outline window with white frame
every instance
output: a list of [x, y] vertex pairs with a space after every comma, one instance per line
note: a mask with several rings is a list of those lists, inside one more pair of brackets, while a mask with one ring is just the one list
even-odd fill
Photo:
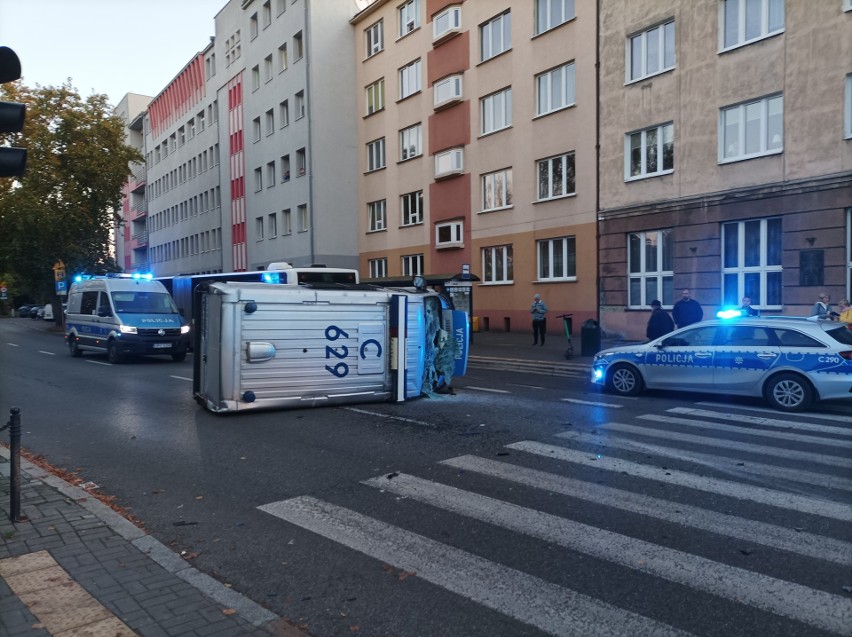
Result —
[[367, 170], [368, 172], [377, 170], [385, 167], [385, 138], [381, 138], [376, 140], [372, 141], [367, 144]]
[[628, 74], [627, 81], [632, 82], [675, 68], [675, 24], [674, 19], [629, 37], [627, 53], [628, 58], [626, 67]]
[[569, 63], [536, 76], [536, 98], [537, 104], [536, 115], [539, 116], [565, 108], [575, 103], [575, 69], [573, 63]]
[[423, 274], [423, 269], [424, 259], [423, 254], [417, 254], [413, 255], [405, 255], [401, 257], [402, 276], [413, 276]]
[[365, 90], [366, 100], [366, 114], [369, 115], [384, 109], [384, 77], [367, 86]]
[[409, 226], [423, 223], [423, 190], [407, 193], [400, 196], [400, 217], [402, 226]]
[[309, 223], [308, 212], [307, 204], [300, 204], [297, 209], [299, 228], [299, 232], [304, 232], [308, 231], [309, 227]]
[[575, 237], [571, 236], [537, 241], [537, 276], [539, 281], [556, 280], [576, 280], [576, 256]]
[[279, 114], [280, 126], [283, 128], [289, 125], [289, 101], [285, 99], [279, 105]]
[[304, 90], [298, 91], [295, 95], [295, 103], [296, 119], [300, 119], [304, 117], [306, 113], [306, 104]]
[[256, 142], [260, 141], [262, 133], [260, 116], [253, 119], [252, 125], [253, 133], [253, 141]]
[[265, 113], [266, 127], [266, 136], [272, 135], [275, 131], [274, 122], [274, 109], [270, 109]]
[[372, 278], [381, 278], [387, 276], [387, 258], [380, 258], [376, 259], [371, 259], [368, 261], [369, 275]]
[[256, 241], [262, 241], [264, 238], [264, 218], [261, 216], [256, 217], [255, 225]]
[[634, 132], [625, 135], [625, 180], [637, 179], [671, 173], [674, 167], [673, 138], [673, 123], [665, 124]]
[[275, 161], [267, 162], [267, 188], [271, 188], [275, 186], [276, 182], [276, 172]]
[[723, 51], [745, 45], [764, 38], [783, 32], [785, 23], [784, 0], [722, 0], [719, 4], [719, 49]]
[[570, 195], [575, 193], [575, 157], [573, 152], [537, 161], [538, 191], [538, 201], [557, 198]]
[[481, 250], [482, 258], [482, 284], [500, 284], [513, 282], [513, 245], [501, 245], [484, 248]]
[[260, 86], [261, 81], [260, 80], [260, 71], [259, 66], [254, 66], [251, 71], [252, 83], [252, 90], [258, 90]]
[[286, 154], [281, 157], [281, 179], [282, 183], [290, 181], [291, 176], [290, 155]]
[[300, 30], [293, 38], [293, 45], [294, 59], [298, 61], [304, 56], [304, 52], [303, 35]]
[[400, 99], [404, 99], [421, 90], [421, 62], [419, 59], [399, 69], [399, 95]]
[[279, 72], [285, 71], [288, 67], [288, 63], [287, 44], [285, 43], [278, 47], [278, 54]]
[[482, 98], [481, 97], [480, 104], [481, 127], [480, 131], [483, 135], [507, 128], [512, 125], [512, 93], [511, 88], [507, 88]]
[[370, 202], [367, 204], [368, 210], [368, 232], [374, 232], [386, 230], [386, 199]]
[[463, 221], [451, 221], [439, 223], [435, 225], [435, 244], [436, 248], [454, 247], [461, 247], [464, 245], [463, 240], [463, 230], [464, 226]]
[[270, 53], [264, 60], [264, 81], [269, 83], [272, 79], [274, 74], [273, 71], [273, 57]]
[[379, 20], [367, 28], [365, 31], [366, 58], [368, 58], [382, 51], [384, 47], [383, 42], [383, 20]]
[[261, 168], [256, 168], [254, 171], [254, 178], [255, 192], [260, 192], [263, 187], [263, 177]]
[[434, 105], [436, 108], [447, 105], [461, 100], [463, 93], [463, 88], [462, 75], [456, 74], [442, 79], [434, 83], [433, 87]]
[[575, 16], [575, 4], [574, 0], [536, 0], [536, 35], [556, 27], [574, 18]]
[[254, 13], [250, 18], [250, 37], [253, 41], [258, 35], [259, 30], [258, 17], [257, 13]]
[[479, 30], [480, 34], [480, 60], [485, 61], [506, 51], [511, 48], [511, 15], [510, 10], [493, 18], [480, 26]]
[[263, 13], [263, 23], [262, 21], [263, 29], [271, 25], [272, 17], [271, 0], [267, 0], [263, 5], [262, 9]]
[[437, 178], [451, 175], [460, 174], [463, 170], [463, 150], [460, 148], [455, 148], [435, 154], [435, 177]]
[[754, 306], [763, 309], [779, 309], [782, 305], [782, 218], [766, 218], [722, 224], [722, 305], [738, 306], [741, 298], [745, 296], [750, 297]]
[[652, 300], [660, 300], [664, 307], [671, 307], [674, 295], [673, 252], [673, 235], [671, 229], [658, 230], [632, 233], [628, 234], [628, 307], [635, 309], [647, 308]]
[[296, 151], [296, 163], [297, 175], [301, 177], [306, 175], [307, 164], [306, 157], [306, 148], [302, 147]]
[[780, 94], [720, 109], [718, 162], [734, 161], [783, 152], [783, 98]]
[[278, 228], [277, 224], [278, 222], [277, 213], [270, 213], [268, 216], [268, 222], [267, 226], [269, 239], [278, 237]]
[[402, 37], [413, 31], [420, 26], [419, 7], [420, 0], [409, 0], [398, 7], [399, 27], [399, 36]]
[[482, 192], [481, 209], [483, 212], [504, 209], [512, 206], [512, 168], [505, 169], [482, 175], [481, 182]]
[[282, 212], [282, 235], [292, 235], [292, 224], [291, 209], [284, 209]]
[[419, 123], [401, 130], [399, 134], [400, 146], [400, 160], [403, 161], [422, 155], [422, 135], [421, 124]]
[[461, 25], [462, 11], [460, 6], [450, 6], [441, 11], [433, 17], [433, 41], [436, 41], [452, 33], [459, 32]]
[[844, 113], [844, 135], [846, 139], [852, 138], [852, 74], [848, 74], [845, 79], [845, 90]]

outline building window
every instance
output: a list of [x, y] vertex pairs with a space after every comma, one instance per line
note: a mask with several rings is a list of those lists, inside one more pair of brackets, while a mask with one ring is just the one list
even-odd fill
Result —
[[281, 179], [282, 183], [289, 181], [291, 176], [290, 171], [290, 156], [291, 155], [287, 154], [281, 157]]
[[307, 163], [306, 162], [306, 148], [301, 148], [296, 151], [297, 173], [299, 177], [305, 176], [306, 174]]
[[719, 4], [719, 47], [722, 51], [745, 45], [784, 31], [784, 0], [722, 0]]
[[400, 99], [404, 99], [421, 90], [421, 77], [420, 73], [421, 61], [417, 60], [399, 70]]
[[780, 217], [728, 223], [722, 225], [722, 288], [723, 304], [737, 306], [744, 295], [750, 297], [754, 305], [761, 308], [780, 308], [782, 303], [782, 225]]
[[274, 121], [274, 112], [272, 108], [266, 112], [265, 116], [266, 122], [266, 131], [267, 136], [271, 135], [275, 132]]
[[455, 148], [439, 153], [435, 155], [435, 178], [459, 174], [463, 171], [463, 150], [459, 148]]
[[293, 49], [296, 62], [301, 59], [304, 55], [303, 36], [301, 31], [294, 35], [293, 40]]
[[262, 169], [257, 167], [254, 171], [254, 178], [255, 192], [260, 192], [263, 187], [263, 182]]
[[292, 226], [291, 209], [284, 209], [282, 212], [282, 235], [292, 235]]
[[539, 281], [554, 280], [576, 280], [576, 260], [575, 237], [571, 236], [538, 241], [537, 246], [538, 267], [537, 272]]
[[575, 104], [575, 68], [572, 62], [536, 76], [537, 104], [536, 114], [540, 116]]
[[512, 206], [512, 171], [510, 168], [482, 175], [482, 193], [481, 208], [482, 212], [504, 209]]
[[379, 20], [365, 30], [366, 52], [367, 59], [383, 50], [383, 21]]
[[252, 81], [252, 90], [258, 90], [260, 86], [260, 71], [259, 66], [254, 66], [251, 71]]
[[386, 200], [382, 199], [377, 201], [371, 202], [367, 204], [368, 210], [368, 232], [386, 231]]
[[401, 225], [406, 226], [421, 224], [423, 221], [423, 190], [403, 194], [400, 198]]
[[376, 259], [372, 259], [368, 260], [369, 274], [370, 278], [381, 278], [387, 276], [387, 258], [380, 258]]
[[256, 237], [256, 241], [262, 241], [264, 238], [264, 219], [261, 215], [260, 217], [256, 217], [255, 227]]
[[369, 115], [384, 109], [384, 79], [382, 78], [366, 87], [366, 114]]
[[268, 216], [268, 235], [270, 239], [278, 237], [277, 217], [277, 213], [270, 213]]
[[423, 254], [417, 254], [415, 255], [406, 255], [401, 257], [402, 275], [405, 276], [413, 276], [423, 274]]
[[852, 138], [852, 74], [848, 74], [845, 79], [845, 92], [844, 115], [844, 135], [846, 139]]
[[436, 248], [454, 247], [463, 247], [463, 228], [464, 226], [462, 221], [454, 221], [435, 224], [435, 244]]
[[178, 130], [177, 138], [178, 142], [178, 146], [180, 147], [184, 145], [186, 141], [186, 136], [185, 127], [181, 126]]
[[482, 284], [500, 284], [513, 282], [513, 249], [512, 244], [482, 248], [482, 274], [483, 272]]
[[627, 81], [631, 82], [661, 73], [675, 67], [675, 22], [672, 20], [661, 25], [656, 26], [641, 33], [630, 37], [628, 41], [628, 62], [627, 66], [628, 74]]
[[267, 0], [263, 5], [263, 29], [271, 25], [272, 17], [271, 4], [271, 0]]
[[438, 40], [452, 33], [456, 33], [460, 31], [462, 14], [461, 7], [457, 6], [452, 6], [445, 9], [433, 17], [433, 42]]
[[250, 37], [253, 41], [258, 35], [259, 30], [258, 27], [258, 18], [257, 13], [253, 13], [250, 18]]
[[267, 162], [267, 188], [271, 188], [275, 186], [276, 182], [276, 178], [275, 161]]
[[260, 116], [253, 119], [253, 141], [256, 142], [260, 141], [262, 133]]
[[409, 0], [398, 7], [399, 25], [399, 36], [402, 37], [413, 31], [420, 26], [419, 7], [419, 0]]
[[299, 232], [307, 232], [309, 228], [308, 224], [309, 222], [308, 217], [308, 213], [307, 204], [300, 204], [297, 209], [298, 213]]
[[480, 26], [480, 57], [481, 61], [485, 61], [506, 51], [511, 48], [511, 13], [507, 11]]
[[367, 143], [367, 170], [368, 172], [377, 170], [385, 167], [385, 138], [381, 138]]
[[778, 95], [720, 109], [719, 134], [719, 162], [736, 161], [771, 154], [783, 152], [783, 96]]
[[463, 92], [462, 75], [453, 75], [436, 82], [433, 87], [434, 101], [435, 108], [457, 102], [462, 99]]
[[267, 83], [271, 81], [273, 77], [273, 58], [271, 54], [264, 59], [264, 81]]
[[300, 91], [295, 94], [295, 100], [296, 120], [300, 119], [304, 117], [306, 113], [306, 109], [305, 96], [304, 91]]
[[285, 43], [278, 47], [279, 72], [285, 71], [288, 67], [288, 61], [287, 44]]
[[512, 123], [512, 99], [511, 88], [507, 88], [485, 97], [480, 100], [481, 106], [480, 110], [481, 120], [481, 134], [485, 135], [503, 129], [508, 128]]
[[286, 9], [287, 0], [276, 0], [276, 15], [280, 15], [284, 13]]
[[665, 307], [671, 307], [674, 294], [673, 279], [673, 237], [671, 229], [658, 230], [628, 234], [628, 307], [635, 309], [647, 308], [652, 300], [660, 300]]
[[652, 176], [673, 173], [673, 123], [666, 124], [627, 134], [625, 138], [625, 180], [637, 179]]
[[537, 161], [538, 187], [538, 200], [541, 201], [570, 195], [575, 193], [575, 164], [574, 153], [569, 153], [562, 155]]
[[288, 100], [283, 100], [279, 105], [279, 112], [280, 126], [283, 128], [289, 125], [289, 104]]
[[419, 123], [401, 130], [399, 134], [400, 140], [400, 160], [402, 161], [422, 155], [422, 137], [421, 124]]
[[536, 35], [556, 27], [574, 18], [575, 14], [574, 0], [536, 0]]

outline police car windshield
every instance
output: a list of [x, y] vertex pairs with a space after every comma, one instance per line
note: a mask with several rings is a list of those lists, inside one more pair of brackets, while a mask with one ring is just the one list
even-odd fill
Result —
[[122, 314], [128, 313], [151, 314], [177, 314], [178, 312], [171, 296], [165, 293], [128, 291], [112, 292], [113, 304], [117, 313]]
[[835, 340], [845, 345], [852, 345], [852, 330], [847, 324], [842, 324], [830, 329], [826, 330], [828, 335], [832, 337]]

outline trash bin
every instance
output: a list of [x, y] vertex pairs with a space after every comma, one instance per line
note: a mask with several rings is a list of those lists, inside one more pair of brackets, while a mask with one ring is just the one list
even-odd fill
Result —
[[479, 317], [473, 315], [472, 320], [472, 331], [475, 332], [479, 332]]
[[581, 330], [581, 356], [593, 356], [600, 351], [601, 335], [601, 330], [597, 321], [588, 318], [583, 324]]

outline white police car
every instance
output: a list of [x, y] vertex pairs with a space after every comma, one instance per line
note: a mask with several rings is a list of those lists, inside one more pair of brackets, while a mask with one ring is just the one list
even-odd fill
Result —
[[847, 398], [852, 400], [852, 324], [802, 318], [778, 317], [743, 317], [703, 321], [675, 331], [647, 343], [606, 349], [596, 355], [591, 366], [592, 382], [606, 387], [609, 391], [623, 395], [637, 395], [644, 389], [669, 389], [731, 395], [763, 397], [775, 408], [785, 411], [802, 411], [817, 400]]

